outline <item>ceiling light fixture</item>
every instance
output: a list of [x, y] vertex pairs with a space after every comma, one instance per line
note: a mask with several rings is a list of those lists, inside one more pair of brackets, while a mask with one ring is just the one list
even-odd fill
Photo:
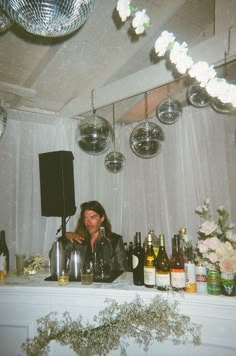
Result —
[[95, 4], [95, 0], [21, 0], [0, 0], [0, 4], [9, 17], [28, 32], [36, 35], [48, 37], [60, 37], [72, 33], [84, 24], [93, 9]]

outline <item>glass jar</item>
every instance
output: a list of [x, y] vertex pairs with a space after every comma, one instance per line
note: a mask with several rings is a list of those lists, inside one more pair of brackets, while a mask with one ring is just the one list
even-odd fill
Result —
[[215, 270], [208, 270], [207, 273], [207, 288], [208, 294], [215, 295], [220, 295], [221, 293], [221, 276], [219, 271]]

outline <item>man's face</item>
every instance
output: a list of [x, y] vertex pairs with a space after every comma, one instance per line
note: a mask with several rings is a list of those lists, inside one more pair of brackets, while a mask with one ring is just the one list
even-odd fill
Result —
[[99, 229], [101, 225], [104, 220], [104, 216], [100, 217], [101, 216], [94, 211], [92, 210], [85, 210], [84, 215], [84, 223], [90, 235], [92, 235], [99, 231]]

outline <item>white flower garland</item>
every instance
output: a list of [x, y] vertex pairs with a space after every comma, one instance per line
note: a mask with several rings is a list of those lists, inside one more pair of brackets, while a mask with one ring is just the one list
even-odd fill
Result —
[[[236, 107], [236, 85], [229, 83], [225, 79], [216, 77], [216, 72], [213, 65], [209, 65], [207, 62], [203, 61], [194, 62], [193, 58], [188, 55], [188, 50], [187, 43], [184, 42], [181, 44], [175, 40], [175, 36], [171, 33], [167, 31], [163, 31], [160, 36], [156, 41], [154, 46], [156, 54], [160, 57], [164, 56], [168, 51], [170, 60], [175, 66], [179, 73], [183, 74], [187, 74], [198, 81], [201, 87], [205, 88], [210, 96], [218, 98], [223, 104], [230, 104], [234, 107]], [[131, 3], [131, 0], [118, 0], [117, 5], [117, 10], [122, 21], [126, 21], [134, 11], [134, 18], [132, 22], [132, 25], [135, 29], [136, 34], [140, 34], [144, 32], [146, 27], [150, 26], [150, 20], [146, 13], [145, 8], [141, 11]]]

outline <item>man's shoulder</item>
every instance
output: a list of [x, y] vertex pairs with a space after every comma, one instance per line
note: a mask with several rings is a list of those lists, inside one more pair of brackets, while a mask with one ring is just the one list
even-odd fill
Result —
[[116, 233], [112, 232], [111, 232], [109, 236], [110, 239], [114, 239], [119, 240], [117, 239], [122, 239], [122, 236]]

